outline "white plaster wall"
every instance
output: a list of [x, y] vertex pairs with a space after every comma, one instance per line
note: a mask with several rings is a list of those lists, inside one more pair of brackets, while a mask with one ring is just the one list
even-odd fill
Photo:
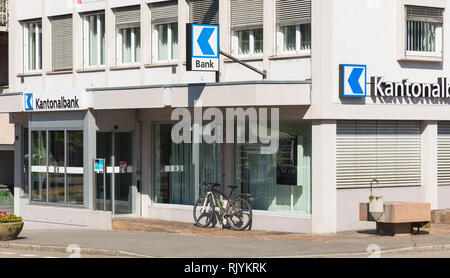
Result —
[[450, 207], [450, 186], [438, 186], [438, 209], [449, 209]]
[[65, 229], [82, 229], [105, 230], [111, 230], [112, 220], [111, 212], [97, 211], [82, 209], [44, 206], [32, 205], [23, 205], [21, 215], [23, 217], [25, 230]]

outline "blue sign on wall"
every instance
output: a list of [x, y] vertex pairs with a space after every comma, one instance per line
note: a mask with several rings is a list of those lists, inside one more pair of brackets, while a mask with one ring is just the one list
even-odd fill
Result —
[[104, 159], [95, 159], [94, 166], [94, 172], [98, 174], [100, 174], [104, 173], [105, 167]]
[[34, 98], [33, 97], [33, 93], [25, 93], [24, 96], [24, 107], [25, 111], [29, 111], [34, 110], [33, 102]]
[[345, 64], [340, 66], [340, 93], [341, 97], [367, 97], [367, 65], [359, 65]]
[[219, 71], [219, 54], [220, 50], [219, 41], [219, 25], [193, 24], [187, 24], [186, 38], [187, 40], [187, 71]]

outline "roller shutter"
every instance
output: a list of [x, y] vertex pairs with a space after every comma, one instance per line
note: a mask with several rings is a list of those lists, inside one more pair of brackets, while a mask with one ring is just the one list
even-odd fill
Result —
[[277, 24], [281, 25], [300, 24], [311, 23], [311, 0], [276, 0], [276, 12]]
[[154, 3], [150, 5], [151, 12], [152, 24], [164, 24], [178, 22], [178, 6], [177, 1], [167, 1], [163, 2], [160, 2]]
[[51, 18], [52, 34], [52, 65], [53, 71], [68, 70], [73, 68], [73, 50], [72, 52], [73, 44], [73, 28], [72, 15], [62, 16]]
[[450, 122], [439, 122], [438, 127], [438, 181], [438, 185], [450, 185]]
[[190, 22], [200, 24], [219, 24], [219, 0], [190, 0]]
[[245, 27], [250, 29], [255, 27], [259, 27], [263, 25], [263, 0], [231, 0], [231, 22], [232, 28], [240, 28]]

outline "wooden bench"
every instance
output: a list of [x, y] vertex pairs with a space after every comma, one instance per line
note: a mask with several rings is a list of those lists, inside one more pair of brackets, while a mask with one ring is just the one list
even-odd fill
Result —
[[376, 222], [376, 233], [380, 235], [392, 235], [404, 233], [409, 233], [413, 234], [415, 226], [418, 230], [431, 221], [431, 203], [416, 203], [394, 202], [384, 202], [384, 212], [376, 220], [369, 211], [369, 203], [360, 203], [359, 211], [360, 217], [360, 221], [372, 221]]

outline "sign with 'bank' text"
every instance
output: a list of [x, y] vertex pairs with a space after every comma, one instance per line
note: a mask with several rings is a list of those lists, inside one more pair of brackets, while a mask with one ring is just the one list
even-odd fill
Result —
[[191, 24], [186, 24], [186, 30], [187, 40], [186, 55], [187, 59], [186, 64], [187, 71], [219, 71], [219, 53], [220, 49], [219, 44], [219, 25]]
[[87, 109], [87, 105], [85, 103], [85, 92], [82, 90], [76, 90], [68, 92], [60, 92], [62, 91], [54, 92], [49, 91], [41, 92], [26, 92], [23, 94], [24, 98], [24, 111], [27, 112], [50, 111], [84, 110]]

